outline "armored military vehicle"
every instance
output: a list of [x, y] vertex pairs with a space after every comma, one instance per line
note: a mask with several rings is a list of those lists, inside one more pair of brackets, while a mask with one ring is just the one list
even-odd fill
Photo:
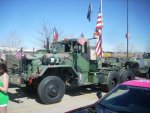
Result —
[[[15, 57], [13, 58], [9, 56], [7, 60], [9, 60], [8, 64], [10, 68], [10, 73], [9, 71], [10, 77], [10, 82], [17, 85], [27, 87], [31, 87], [37, 90], [38, 95], [40, 99], [43, 103], [48, 104], [58, 102], [63, 98], [65, 91], [66, 86], [70, 87], [75, 86], [84, 86], [93, 84], [97, 85], [102, 84], [106, 86], [110, 90], [118, 84], [120, 83], [120, 77], [124, 76], [124, 80], [134, 79], [133, 73], [124, 69], [122, 64], [117, 58], [115, 59], [97, 59], [95, 52], [95, 51], [96, 50], [91, 47], [91, 43], [92, 39], [87, 40], [84, 44], [84, 45], [79, 44], [77, 39], [66, 39], [66, 40], [55, 42], [53, 42], [51, 48], [47, 50], [44, 54], [40, 52], [39, 53], [29, 54], [25, 54], [23, 58], [16, 64], [13, 64], [10, 59], [15, 59]], [[124, 73], [123, 75], [121, 74]]]

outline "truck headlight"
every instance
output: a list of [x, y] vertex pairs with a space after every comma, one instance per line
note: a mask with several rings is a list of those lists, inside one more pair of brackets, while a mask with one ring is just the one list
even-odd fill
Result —
[[59, 64], [59, 63], [61, 59], [60, 58], [56, 58], [56, 62], [54, 63], [58, 64]]
[[54, 64], [55, 63], [55, 59], [56, 58], [52, 57], [50, 59], [50, 64]]

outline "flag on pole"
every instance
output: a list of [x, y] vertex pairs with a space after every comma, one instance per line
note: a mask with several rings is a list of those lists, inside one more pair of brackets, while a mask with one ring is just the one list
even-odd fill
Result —
[[126, 38], [129, 38], [130, 34], [129, 36], [129, 33], [126, 33]]
[[54, 26], [53, 33], [53, 40], [56, 41], [58, 40], [58, 33], [55, 27]]
[[24, 56], [24, 54], [21, 47], [20, 51], [19, 51], [15, 54], [15, 58], [19, 60], [21, 60]]
[[84, 34], [82, 33], [80, 37], [77, 41], [79, 44], [84, 45], [86, 41], [85, 37], [84, 39]]
[[90, 2], [88, 9], [87, 18], [89, 21], [90, 23], [91, 19], [92, 7], [91, 3]]
[[103, 26], [102, 15], [101, 10], [99, 14], [98, 13], [97, 23], [94, 35], [95, 38], [97, 38], [96, 50], [96, 54], [98, 57], [102, 57], [102, 30]]

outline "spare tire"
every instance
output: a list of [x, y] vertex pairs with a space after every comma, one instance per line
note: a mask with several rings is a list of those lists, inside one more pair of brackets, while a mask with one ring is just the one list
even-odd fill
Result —
[[47, 55], [44, 55], [42, 59], [42, 64], [44, 65], [48, 65], [49, 63], [49, 59]]

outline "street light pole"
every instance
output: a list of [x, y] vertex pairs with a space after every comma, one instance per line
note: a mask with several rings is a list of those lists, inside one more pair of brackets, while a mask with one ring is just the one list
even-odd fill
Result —
[[127, 41], [127, 60], [129, 56], [128, 55], [128, 45], [129, 41], [128, 40], [129, 36], [128, 29], [128, 0], [127, 1], [127, 31], [126, 35]]

